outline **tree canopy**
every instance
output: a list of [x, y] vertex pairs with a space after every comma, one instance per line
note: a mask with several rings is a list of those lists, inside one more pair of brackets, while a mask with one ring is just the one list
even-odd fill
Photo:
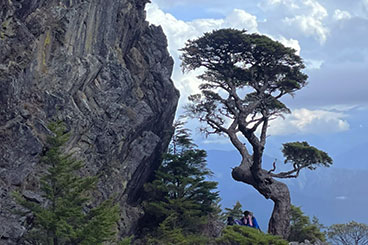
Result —
[[364, 245], [368, 244], [368, 225], [362, 223], [354, 222], [356, 221], [352, 221], [346, 224], [335, 224], [329, 227], [328, 230], [328, 238], [334, 242], [334, 244], [341, 245], [348, 245], [352, 244], [359, 245]]
[[279, 100], [284, 94], [291, 94], [305, 86], [307, 77], [301, 70], [305, 67], [299, 56], [295, 54], [295, 50], [285, 47], [281, 43], [276, 42], [265, 36], [257, 34], [248, 34], [244, 31], [229, 29], [224, 29], [208, 33], [196, 40], [187, 42], [181, 57], [184, 71], [194, 70], [200, 67], [206, 68], [203, 74], [198, 77], [204, 82], [200, 86], [202, 94], [194, 95], [189, 98], [196, 104], [189, 108], [199, 119], [208, 123], [211, 129], [207, 133], [224, 131], [228, 122], [227, 118], [237, 118], [246, 129], [247, 125], [254, 132], [262, 121], [280, 113], [288, 113], [289, 109]]

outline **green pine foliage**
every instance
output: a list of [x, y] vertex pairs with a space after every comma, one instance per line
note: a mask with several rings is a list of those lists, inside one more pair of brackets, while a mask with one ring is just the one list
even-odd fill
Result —
[[220, 238], [216, 239], [216, 244], [221, 245], [287, 245], [288, 242], [279, 237], [263, 233], [257, 229], [244, 226], [235, 225], [231, 226], [228, 226], [224, 229], [223, 234]]
[[178, 219], [177, 214], [172, 214], [163, 221], [159, 226], [155, 233], [149, 235], [147, 240], [147, 244], [156, 245], [173, 245], [171, 244], [180, 245], [205, 245], [209, 243], [209, 238], [208, 238], [197, 233], [192, 232], [190, 233], [186, 232], [183, 228], [177, 227], [173, 228], [173, 224], [177, 222]]
[[[169, 239], [175, 245], [174, 240], [191, 237], [192, 234], [198, 233], [199, 227], [207, 222], [207, 217], [216, 211], [216, 202], [218, 198], [218, 193], [214, 191], [217, 187], [217, 182], [209, 181], [205, 178], [213, 173], [206, 168], [206, 152], [197, 148], [192, 142], [189, 131], [183, 127], [183, 123], [180, 122], [175, 125], [176, 130], [171, 143], [167, 152], [164, 156], [162, 164], [156, 172], [156, 177], [154, 181], [145, 185], [147, 199], [144, 203], [145, 211], [145, 217], [143, 221], [146, 230], [148, 230], [152, 237], [160, 240], [162, 238]], [[193, 242], [192, 238], [188, 239]]]
[[305, 167], [312, 170], [316, 169], [317, 166], [320, 165], [327, 167], [331, 166], [333, 161], [331, 157], [327, 153], [309, 145], [307, 142], [291, 142], [283, 144], [282, 151], [285, 157], [285, 164], [289, 163], [293, 164], [294, 168], [298, 168]]
[[224, 215], [225, 219], [227, 219], [227, 217], [233, 217], [235, 219], [241, 219], [243, 216], [242, 206], [240, 202], [238, 200], [233, 207], [234, 208], [225, 208]]
[[116, 244], [120, 245], [131, 245], [132, 243], [133, 236], [129, 236], [131, 237], [126, 237], [121, 240]]
[[47, 170], [45, 175], [41, 179], [41, 188], [43, 195], [43, 199], [42, 203], [38, 203], [24, 199], [19, 192], [14, 195], [19, 204], [31, 211], [34, 216], [33, 226], [26, 239], [32, 244], [50, 244], [54, 245], [63, 244], [101, 244], [112, 239], [116, 232], [116, 223], [119, 217], [119, 211], [118, 206], [113, 204], [112, 200], [108, 200], [93, 208], [86, 207], [87, 202], [91, 201], [91, 196], [92, 192], [96, 187], [97, 177], [83, 177], [79, 176], [78, 172], [83, 166], [83, 162], [74, 159], [71, 154], [63, 154], [62, 149], [63, 145], [67, 142], [69, 135], [65, 133], [66, 129], [63, 123], [51, 123], [49, 129], [55, 134], [47, 139], [47, 150], [41, 160]]
[[300, 207], [297, 207], [292, 205], [291, 208], [290, 230], [290, 234], [288, 238], [289, 241], [303, 242], [307, 240], [313, 243], [317, 241], [326, 241], [325, 233], [320, 230], [324, 227], [320, 225], [317, 218], [314, 218], [312, 223], [309, 217], [304, 215]]

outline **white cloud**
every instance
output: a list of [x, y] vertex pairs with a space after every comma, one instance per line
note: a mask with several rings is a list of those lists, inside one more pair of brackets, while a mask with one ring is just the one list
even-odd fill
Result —
[[193, 39], [199, 36], [204, 32], [216, 28], [222, 24], [224, 20], [215, 20], [211, 19], [205, 20], [198, 20], [191, 22], [185, 22], [177, 19], [170, 14], [165, 13], [159, 8], [157, 4], [146, 4], [147, 20], [152, 24], [157, 25], [161, 25], [168, 39], [168, 48], [170, 53], [174, 59], [175, 62], [173, 74], [173, 80], [176, 86], [179, 90], [181, 94], [179, 104], [179, 109], [183, 103], [184, 104], [188, 95], [198, 92], [198, 80], [196, 77], [199, 73], [199, 71], [190, 72], [183, 75], [180, 68], [180, 58], [179, 60], [180, 53], [179, 49], [184, 47], [186, 40]]
[[[215, 29], [228, 28], [246, 29], [250, 33], [258, 33], [258, 27], [256, 16], [252, 15], [241, 9], [233, 9], [227, 16], [222, 19], [197, 19], [187, 22], [176, 19], [173, 15], [166, 13], [160, 9], [156, 3], [146, 4], [147, 20], [152, 24], [161, 25], [168, 39], [169, 51], [175, 61], [175, 65], [173, 74], [173, 78], [175, 85], [181, 93], [181, 97], [179, 103], [179, 108], [186, 103], [188, 95], [199, 92], [198, 87], [200, 82], [196, 77], [204, 70], [198, 70], [183, 74], [182, 73], [180, 67], [180, 53], [179, 49], [184, 47], [186, 41], [190, 39], [194, 39], [200, 36], [205, 32], [208, 32]], [[288, 39], [280, 35], [271, 38], [277, 40], [288, 47], [294, 48], [299, 55], [301, 49], [298, 40], [292, 39]]]
[[347, 112], [354, 110], [360, 110], [361, 108], [365, 108], [362, 110], [366, 110], [368, 108], [360, 107], [362, 106], [343, 104], [338, 104], [340, 105], [335, 105], [325, 106], [324, 105], [323, 110], [331, 111], [342, 112], [342, 113]]
[[[247, 29], [250, 33], [257, 32], [257, 18], [243, 10], [235, 9], [222, 19], [198, 19], [186, 22], [176, 19], [173, 15], [166, 13], [160, 9], [158, 5], [154, 3], [146, 5], [147, 19], [151, 24], [157, 25], [161, 25], [168, 39], [169, 51], [175, 61], [175, 65], [173, 74], [173, 78], [175, 85], [181, 93], [179, 104], [179, 108], [187, 102], [187, 97], [191, 94], [199, 92], [198, 87], [200, 82], [196, 77], [204, 71], [202, 70], [197, 70], [182, 74], [180, 67], [180, 53], [179, 49], [184, 47], [186, 41], [190, 39], [194, 39], [200, 36], [205, 32], [211, 31], [215, 29], [228, 28]], [[300, 48], [295, 40], [286, 40], [285, 37], [283, 41], [293, 46], [293, 48], [300, 50]]]
[[268, 9], [275, 7], [273, 6], [282, 5], [287, 6], [292, 9], [300, 9], [299, 5], [297, 4], [295, 0], [267, 0], [266, 3], [261, 4], [263, 8]]
[[291, 115], [287, 115], [285, 119], [279, 118], [275, 120], [270, 123], [269, 134], [272, 135], [279, 135], [302, 134], [325, 134], [339, 132], [348, 130], [350, 126], [348, 122], [344, 119], [346, 115], [340, 112], [336, 112], [324, 110], [317, 110], [299, 109], [295, 109]]
[[[350, 130], [350, 124], [344, 119], [348, 116], [345, 113], [341, 112], [325, 110], [310, 110], [304, 108], [300, 109], [292, 110], [292, 114], [286, 115], [284, 119], [280, 117], [270, 122], [268, 130], [268, 136], [296, 135], [307, 135], [305, 134], [324, 135]], [[224, 145], [229, 143], [229, 139], [221, 135], [211, 135], [207, 138], [201, 139], [203, 144], [213, 144]], [[242, 140], [246, 140], [239, 132], [238, 135]], [[258, 128], [257, 133], [259, 135], [260, 128]]]
[[[310, 77], [310, 84], [298, 94], [298, 100], [290, 101], [291, 105], [297, 103], [304, 107], [308, 104], [335, 104], [339, 103], [356, 104], [361, 100], [366, 101], [366, 96], [361, 95], [366, 91], [363, 90], [366, 67], [364, 63], [353, 63], [349, 66], [345, 64], [338, 68], [332, 70], [331, 66], [335, 67], [336, 60], [331, 64], [330, 58], [337, 56], [345, 60], [344, 53], [351, 54], [345, 50], [355, 50], [358, 44], [359, 51], [351, 52], [353, 57], [364, 56], [363, 36], [360, 25], [365, 21], [356, 22], [358, 18], [353, 18], [347, 21], [343, 26], [350, 27], [345, 32], [356, 30], [354, 45], [348, 45], [351, 39], [346, 35], [341, 35], [342, 31], [339, 29], [338, 33], [331, 28], [331, 37], [323, 47], [315, 44], [308, 39], [302, 38], [307, 34], [299, 32], [298, 19], [294, 16], [316, 19], [315, 30], [306, 22], [306, 29], [311, 29], [311, 34], [318, 40], [318, 29], [322, 40], [327, 37], [328, 30], [323, 25], [322, 21], [328, 14], [326, 9], [315, 0], [304, 1], [300, 0], [268, 0], [274, 3], [267, 6], [271, 9], [264, 13], [271, 14], [277, 12], [278, 16], [274, 15], [266, 21], [259, 21], [257, 17], [241, 9], [235, 9], [222, 18], [214, 19], [197, 19], [190, 21], [183, 21], [161, 10], [157, 4], [146, 4], [148, 21], [156, 25], [161, 25], [168, 39], [170, 53], [175, 61], [174, 73], [172, 77], [176, 87], [181, 91], [181, 97], [179, 103], [179, 111], [186, 102], [189, 94], [197, 93], [199, 81], [196, 77], [201, 71], [190, 72], [185, 74], [181, 72], [178, 48], [182, 48], [188, 39], [194, 39], [214, 29], [226, 28], [230, 27], [247, 29], [251, 32], [265, 33], [286, 46], [294, 48], [300, 54], [302, 46], [305, 63], [307, 67], [306, 71]], [[287, 18], [295, 22], [295, 26], [284, 26], [281, 20]], [[354, 66], [354, 75], [344, 75]], [[276, 5], [279, 9], [272, 10]], [[355, 29], [349, 26], [355, 24]], [[312, 34], [313, 29], [317, 32]], [[264, 28], [266, 25], [271, 28]], [[348, 9], [342, 7], [338, 9]]]
[[365, 11], [368, 12], [368, 0], [362, 0], [362, 4]]
[[300, 15], [292, 18], [287, 17], [282, 21], [289, 26], [298, 26], [301, 31], [307, 36], [314, 36], [322, 45], [327, 40], [327, 36], [329, 32], [329, 30], [323, 25], [322, 20], [325, 17], [317, 17], [312, 15], [308, 16], [304, 16]]
[[296, 54], [299, 55], [300, 55], [301, 48], [298, 40], [292, 39], [286, 39], [285, 37], [281, 36], [278, 37], [280, 38], [275, 38], [275, 40], [277, 40], [285, 46], [288, 47], [292, 48], [296, 50]]
[[252, 15], [248, 13], [243, 10], [238, 9], [234, 9], [225, 19], [225, 21], [224, 26], [231, 27], [239, 29], [244, 29], [249, 30], [247, 31], [251, 33], [255, 32], [258, 32], [257, 27], [257, 21], [256, 16]]
[[177, 19], [172, 15], [164, 12], [159, 8], [157, 4], [146, 4], [147, 20], [152, 24], [161, 25], [168, 38], [170, 53], [175, 57], [178, 53], [178, 49], [182, 48], [188, 39], [193, 39], [200, 36], [205, 32], [208, 32], [215, 29], [228, 28], [230, 27], [240, 29], [247, 29], [250, 33], [257, 32], [257, 22], [256, 17], [240, 9], [234, 9], [225, 19], [197, 19], [189, 22], [185, 22]]
[[348, 198], [345, 196], [336, 196], [336, 199], [339, 200], [345, 200]]
[[320, 69], [322, 65], [325, 62], [322, 60], [316, 60], [312, 59], [309, 59], [305, 60], [305, 62], [306, 68], [310, 70], [315, 69]]
[[178, 49], [183, 47], [185, 42], [189, 39], [191, 39], [199, 35], [199, 30], [195, 28], [195, 26], [189, 24], [183, 21], [177, 19], [172, 15], [164, 12], [159, 8], [157, 4], [152, 3], [146, 5], [147, 16], [147, 20], [152, 24], [157, 25], [161, 25], [164, 31], [168, 38], [169, 48], [170, 53], [174, 56], [174, 58], [178, 57]]
[[336, 9], [334, 12], [333, 19], [336, 20], [341, 20], [348, 19], [352, 18], [351, 14], [347, 11], [339, 10], [341, 9]]
[[[328, 36], [329, 30], [324, 24], [324, 20], [328, 15], [326, 8], [321, 5], [317, 0], [266, 0], [259, 6], [268, 13], [276, 14], [275, 18], [271, 19], [271, 22], [274, 21], [278, 22], [278, 19], [282, 18], [282, 24], [286, 26], [293, 31], [300, 32], [305, 36], [309, 37], [309, 36], [313, 37], [317, 40], [322, 44], [326, 41]], [[271, 25], [275, 25], [275, 23], [270, 23]]]
[[310, 15], [314, 16], [318, 18], [324, 18], [328, 16], [328, 12], [327, 11], [318, 1], [312, 0], [305, 0], [303, 1], [302, 1], [304, 5], [308, 7], [312, 10], [310, 14]]

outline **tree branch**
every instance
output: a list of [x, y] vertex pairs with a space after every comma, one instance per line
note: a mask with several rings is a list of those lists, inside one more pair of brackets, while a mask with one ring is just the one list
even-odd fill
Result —
[[[263, 123], [262, 127], [261, 134], [260, 138], [262, 146], [264, 146], [266, 142], [266, 137], [268, 125], [268, 116], [264, 115], [263, 119]], [[265, 114], [267, 113], [265, 112], [264, 112]]]
[[276, 169], [276, 163], [277, 159], [275, 159], [272, 165], [273, 165], [273, 168], [267, 172], [269, 173], [269, 174], [275, 171]]
[[237, 127], [238, 125], [237, 120], [234, 120], [232, 124], [230, 126], [226, 133], [229, 137], [232, 143], [236, 148], [239, 152], [243, 158], [251, 159], [251, 156], [248, 151], [244, 144], [240, 141], [236, 134], [238, 132]]
[[295, 168], [292, 170], [286, 172], [282, 172], [275, 174], [276, 173], [271, 173], [269, 172], [272, 177], [279, 178], [295, 178], [299, 176], [299, 174], [300, 170], [306, 167], [307, 166], [300, 166], [302, 167]]
[[230, 128], [226, 128], [222, 126], [217, 122], [211, 118], [207, 117], [206, 118], [206, 119], [209, 125], [215, 130], [221, 131], [222, 132], [228, 135], [232, 143], [239, 152], [243, 158], [251, 159], [251, 156], [248, 151], [244, 144], [240, 141], [236, 134], [237, 134], [238, 130], [237, 128], [238, 126], [238, 122], [235, 118], [229, 127]]

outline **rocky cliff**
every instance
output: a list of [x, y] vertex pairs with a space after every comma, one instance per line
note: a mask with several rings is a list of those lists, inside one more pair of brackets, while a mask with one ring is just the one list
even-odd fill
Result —
[[83, 174], [100, 176], [96, 198], [97, 203], [114, 195], [122, 210], [119, 232], [122, 237], [133, 232], [140, 214], [139, 202], [142, 185], [149, 179], [154, 169], [158, 166], [160, 157], [167, 145], [172, 132], [172, 124], [179, 95], [170, 79], [173, 62], [167, 51], [167, 41], [160, 27], [149, 26], [145, 19], [144, 8], [147, 0], [8, 0], [0, 2], [0, 208], [0, 244], [14, 244], [25, 233], [27, 225], [27, 220], [16, 215], [13, 211], [16, 205], [11, 196], [11, 192], [16, 189], [20, 190], [26, 198], [38, 200], [39, 194], [39, 172], [45, 166], [40, 166], [39, 160], [44, 148], [45, 138], [50, 133], [47, 128], [48, 123], [55, 120], [61, 120], [65, 122], [72, 136], [65, 150], [86, 163]]

